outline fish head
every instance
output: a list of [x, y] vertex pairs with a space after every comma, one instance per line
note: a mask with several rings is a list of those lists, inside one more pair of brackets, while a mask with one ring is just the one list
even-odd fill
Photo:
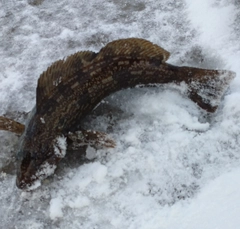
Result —
[[47, 177], [53, 174], [58, 162], [65, 156], [66, 150], [66, 138], [63, 136], [57, 136], [55, 131], [48, 128], [47, 123], [43, 122], [42, 118], [37, 115], [34, 115], [26, 127], [25, 131], [21, 137], [19, 146], [19, 150], [17, 155], [18, 161], [17, 175], [16, 184], [18, 188], [26, 190], [31, 190], [36, 188], [41, 185], [41, 181]]

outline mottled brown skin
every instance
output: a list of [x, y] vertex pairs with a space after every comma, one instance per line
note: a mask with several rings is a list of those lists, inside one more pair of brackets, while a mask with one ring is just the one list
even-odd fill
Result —
[[[21, 161], [18, 171], [17, 180], [17, 186], [22, 189], [30, 187], [37, 180], [41, 180], [45, 178], [45, 174], [38, 175], [42, 164], [48, 162], [48, 164], [55, 166], [62, 158], [54, 154], [55, 139], [59, 136], [67, 136], [68, 133], [78, 130], [79, 121], [93, 110], [96, 105], [103, 99], [110, 94], [125, 88], [130, 88], [138, 85], [159, 84], [174, 83], [179, 84], [184, 81], [188, 86], [188, 96], [202, 108], [209, 112], [214, 112], [218, 106], [212, 105], [210, 100], [217, 98], [223, 94], [224, 90], [234, 76], [234, 72], [226, 71], [210, 70], [187, 67], [178, 67], [165, 63], [169, 56], [169, 53], [163, 49], [143, 39], [131, 38], [111, 42], [97, 53], [88, 51], [76, 53], [65, 60], [61, 60], [56, 62], [51, 66], [41, 75], [38, 81], [37, 94], [37, 105], [22, 137], [18, 155]], [[200, 90], [206, 89], [207, 93], [204, 98], [198, 92], [195, 81], [200, 86]], [[219, 77], [224, 74], [224, 78]]]

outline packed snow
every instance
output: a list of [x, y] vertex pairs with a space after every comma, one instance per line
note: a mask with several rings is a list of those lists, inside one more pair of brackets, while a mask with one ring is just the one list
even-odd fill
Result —
[[[0, 8], [0, 114], [24, 123], [28, 113], [35, 105], [37, 78], [53, 62], [81, 50], [97, 51], [109, 42], [118, 38], [137, 37], [147, 39], [169, 51], [171, 55], [167, 62], [172, 64], [215, 69], [223, 69], [235, 71], [237, 75], [226, 92], [217, 111], [213, 114], [206, 113], [180, 91], [184, 89], [171, 86], [128, 89], [114, 94], [105, 99], [82, 123], [82, 127], [107, 133], [116, 143], [116, 147], [99, 149], [83, 147], [79, 152], [69, 152], [59, 165], [54, 175], [43, 181], [40, 187], [28, 192], [17, 189], [15, 184], [16, 176], [16, 154], [18, 150], [18, 137], [11, 133], [0, 131], [1, 152], [0, 157], [0, 228], [15, 229], [69, 228], [100, 229], [126, 228], [135, 229], [213, 229], [238, 229], [240, 224], [240, 183], [239, 179], [240, 173], [240, 64], [240, 2], [232, 0], [172, 0], [166, 1], [144, 0], [100, 0], [64, 1], [31, 0], [9, 1], [1, 0]], [[57, 139], [61, 149], [66, 147], [64, 140]]]

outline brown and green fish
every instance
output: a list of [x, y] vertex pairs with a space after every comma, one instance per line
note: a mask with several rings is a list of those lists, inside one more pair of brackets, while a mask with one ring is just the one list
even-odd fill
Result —
[[111, 147], [115, 144], [103, 134], [99, 132], [83, 131], [79, 131], [79, 121], [92, 111], [105, 97], [113, 93], [122, 89], [134, 87], [138, 85], [161, 84], [173, 83], [178, 84], [182, 83], [186, 85], [188, 97], [203, 109], [209, 112], [214, 112], [217, 108], [220, 99], [224, 93], [230, 82], [234, 78], [235, 73], [231, 71], [221, 70], [210, 70], [191, 67], [179, 67], [166, 63], [170, 53], [157, 45], [153, 44], [147, 40], [135, 38], [117, 40], [109, 43], [97, 53], [89, 51], [83, 51], [75, 53], [64, 60], [60, 60], [54, 63], [44, 72], [39, 77], [36, 92], [36, 106], [33, 110], [23, 133], [24, 126], [12, 120], [7, 119], [5, 124], [5, 118], [0, 119], [0, 128], [18, 133], [22, 133], [20, 140], [18, 156], [19, 160], [19, 166], [17, 174], [17, 187], [24, 189], [35, 187], [40, 184], [40, 181], [53, 173], [59, 161], [64, 157], [69, 139], [74, 142], [83, 143], [94, 139], [103, 145]]

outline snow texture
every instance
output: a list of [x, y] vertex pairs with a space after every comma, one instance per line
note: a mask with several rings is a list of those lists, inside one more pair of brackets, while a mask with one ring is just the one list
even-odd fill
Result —
[[67, 144], [66, 137], [62, 136], [58, 136], [60, 137], [57, 137], [55, 141], [56, 141], [54, 147], [54, 152], [56, 156], [56, 157], [61, 158], [63, 158], [66, 154]]
[[[21, 122], [26, 122], [26, 114], [35, 106], [37, 80], [40, 74], [53, 62], [81, 50], [97, 51], [110, 41], [121, 38], [138, 37], [147, 39], [161, 46], [172, 54], [167, 62], [176, 65], [229, 70], [235, 71], [237, 75], [223, 98], [217, 111], [212, 116], [202, 110], [174, 86], [138, 88], [121, 91], [108, 97], [82, 124], [85, 128], [106, 132], [118, 145], [113, 149], [83, 149], [83, 152], [68, 152], [56, 170], [54, 175], [42, 182], [41, 186], [30, 192], [19, 191], [15, 186], [16, 170], [15, 155], [17, 151], [18, 136], [0, 130], [1, 153], [0, 158], [0, 228], [13, 229], [32, 229], [53, 228], [116, 229], [120, 228], [139, 229], [196, 229], [200, 228], [237, 229], [240, 224], [240, 184], [239, 180], [240, 172], [240, 67], [239, 63], [240, 55], [240, 1], [228, 0], [172, 0], [166, 1], [144, 0], [84, 0], [80, 1], [16, 0], [0, 0], [0, 113]], [[65, 147], [64, 141], [58, 141], [61, 146]], [[83, 158], [86, 150], [88, 158]]]

